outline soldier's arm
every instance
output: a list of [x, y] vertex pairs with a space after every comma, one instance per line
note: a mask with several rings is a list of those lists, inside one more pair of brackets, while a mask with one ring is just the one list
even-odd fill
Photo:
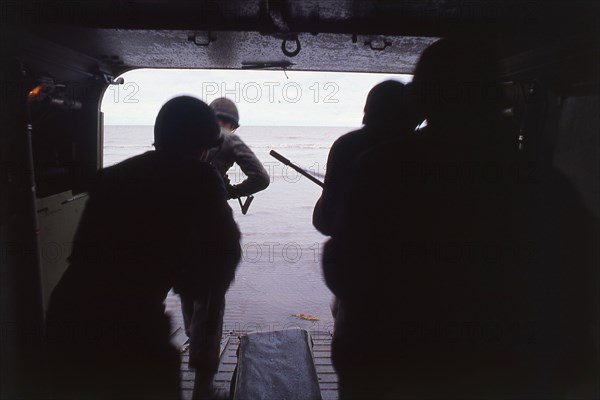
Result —
[[339, 202], [341, 174], [350, 172], [348, 171], [342, 171], [339, 148], [340, 146], [340, 139], [333, 144], [329, 153], [326, 168], [323, 191], [321, 196], [317, 202], [313, 211], [313, 226], [320, 232], [325, 235], [332, 235], [333, 221], [335, 221], [339, 212]]
[[225, 293], [234, 277], [237, 265], [241, 257], [240, 238], [240, 232], [234, 220], [232, 211], [227, 203], [226, 194], [223, 182], [215, 168], [206, 164], [206, 171], [196, 180], [199, 185], [197, 192], [193, 194], [195, 207], [190, 210], [191, 242], [188, 247], [193, 248], [194, 259], [187, 262], [187, 267], [180, 277], [176, 291], [181, 294], [193, 299], [200, 295], [200, 300], [210, 290]]
[[391, 250], [380, 247], [380, 223], [388, 217], [379, 211], [379, 197], [374, 195], [382, 190], [374, 178], [378, 165], [371, 160], [366, 162], [359, 162], [359, 167], [353, 175], [353, 184], [347, 195], [347, 199], [341, 203], [335, 219], [331, 221], [331, 239], [325, 244], [322, 264], [325, 281], [330, 290], [340, 299], [357, 299], [364, 298], [375, 286], [379, 279], [378, 258]]
[[[221, 186], [219, 193], [207, 196], [206, 201], [207, 204], [200, 221], [204, 235], [204, 240], [209, 248], [206, 252], [207, 259], [207, 263], [215, 265], [219, 267], [213, 269], [213, 279], [215, 284], [223, 284], [225, 291], [233, 279], [237, 265], [241, 257], [240, 240], [240, 232], [236, 223], [234, 220], [232, 211], [227, 203], [225, 193]], [[220, 182], [221, 182], [217, 173], [213, 177]]]
[[201, 249], [198, 253], [200, 257], [191, 268], [191, 273], [184, 275], [182, 285], [188, 290], [181, 294], [182, 301], [193, 304], [193, 310], [189, 327], [189, 366], [193, 368], [211, 370], [218, 365], [219, 349], [218, 345], [221, 337], [225, 294], [234, 278], [236, 269], [241, 256], [240, 239], [240, 232], [234, 220], [231, 209], [227, 204], [225, 187], [215, 167], [209, 167], [199, 183], [204, 189], [199, 192], [198, 207], [193, 213], [193, 229], [197, 234], [198, 242], [191, 244]]
[[260, 161], [248, 146], [238, 137], [235, 134], [232, 139], [232, 151], [235, 163], [239, 165], [241, 169], [248, 178], [239, 184], [233, 186], [233, 193], [230, 193], [229, 197], [234, 197], [247, 196], [265, 189], [269, 186], [270, 182], [269, 175]]

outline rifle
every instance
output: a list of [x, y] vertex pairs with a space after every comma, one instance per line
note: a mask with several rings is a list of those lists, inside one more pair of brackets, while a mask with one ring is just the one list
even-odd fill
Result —
[[239, 197], [237, 198], [240, 205], [243, 216], [244, 214], [245, 216], [254, 198], [254, 196], [252, 195], [248, 195], [246, 201], [244, 202], [242, 202], [241, 197]]
[[310, 174], [300, 167], [294, 164], [289, 160], [277, 152], [272, 149], [269, 154], [276, 159], [281, 162], [285, 165], [290, 167], [313, 182], [321, 187], [325, 184]]
[[[246, 215], [251, 204], [254, 198], [254, 196], [252, 195], [248, 195], [246, 200], [243, 203], [241, 199], [242, 196], [233, 198], [237, 198], [238, 201], [243, 215]], [[227, 175], [223, 175], [223, 180], [227, 189], [229, 193], [233, 188]]]

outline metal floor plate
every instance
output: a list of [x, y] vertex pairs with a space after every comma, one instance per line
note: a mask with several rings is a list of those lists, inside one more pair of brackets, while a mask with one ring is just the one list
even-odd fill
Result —
[[[313, 342], [313, 353], [315, 366], [319, 380], [319, 384], [323, 400], [338, 400], [337, 383], [337, 376], [332, 365], [330, 355], [331, 340], [332, 336], [330, 332], [316, 331], [310, 332]], [[229, 394], [231, 383], [237, 363], [237, 351], [239, 344], [239, 336], [246, 332], [229, 332], [224, 334], [221, 344], [222, 348], [219, 369], [214, 378], [214, 385], [216, 389], [224, 394]], [[191, 400], [194, 382], [194, 371], [188, 368], [188, 352], [187, 350], [181, 354], [182, 362], [181, 366], [182, 386], [182, 396], [183, 400]]]

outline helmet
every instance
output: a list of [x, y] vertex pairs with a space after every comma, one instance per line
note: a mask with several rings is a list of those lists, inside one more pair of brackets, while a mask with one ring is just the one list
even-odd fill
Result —
[[495, 114], [501, 110], [503, 101], [498, 77], [502, 75], [496, 54], [493, 46], [485, 40], [474, 38], [444, 38], [437, 41], [424, 50], [420, 57], [414, 72], [413, 80], [419, 105], [428, 120], [442, 116], [442, 118], [450, 117], [457, 121], [463, 118], [470, 118], [491, 112]]
[[368, 125], [380, 123], [384, 121], [394, 121], [400, 118], [407, 113], [410, 106], [408, 85], [395, 80], [386, 80], [373, 87], [368, 94], [364, 109], [363, 124]]
[[226, 98], [222, 97], [216, 99], [210, 103], [210, 106], [213, 110], [218, 119], [219, 118], [232, 123], [237, 127], [239, 127], [239, 115], [238, 110], [235, 104], [230, 100]]
[[191, 151], [214, 148], [220, 145], [223, 139], [219, 125], [211, 108], [202, 101], [196, 98], [188, 96], [180, 96], [170, 100], [162, 106], [156, 118], [154, 129], [155, 149], [162, 149], [182, 151]]

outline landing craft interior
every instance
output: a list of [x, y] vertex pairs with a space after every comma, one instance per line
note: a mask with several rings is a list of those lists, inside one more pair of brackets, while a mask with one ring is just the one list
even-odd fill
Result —
[[440, 37], [460, 35], [486, 37], [502, 62], [508, 105], [522, 131], [523, 146], [534, 154], [537, 163], [553, 163], [573, 181], [585, 205], [600, 219], [600, 21], [597, 1], [435, 0], [411, 1], [344, 0], [316, 1], [285, 0], [171, 1], [161, 0], [53, 1], [2, 1], [1, 8], [2, 73], [1, 78], [0, 194], [1, 399], [39, 399], [45, 396], [44, 350], [42, 344], [45, 302], [66, 267], [70, 243], [86, 200], [86, 182], [102, 164], [102, 115], [98, 105], [107, 86], [122, 84], [114, 77], [134, 68], [208, 68], [235, 69], [258, 68], [318, 71], [412, 73], [421, 51]]

